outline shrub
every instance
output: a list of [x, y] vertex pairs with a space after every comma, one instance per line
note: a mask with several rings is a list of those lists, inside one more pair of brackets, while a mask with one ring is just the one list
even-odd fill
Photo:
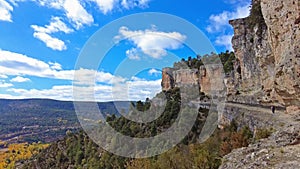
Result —
[[255, 135], [255, 140], [258, 140], [269, 137], [273, 132], [273, 130], [272, 129], [268, 129], [265, 128], [261, 129], [257, 129]]

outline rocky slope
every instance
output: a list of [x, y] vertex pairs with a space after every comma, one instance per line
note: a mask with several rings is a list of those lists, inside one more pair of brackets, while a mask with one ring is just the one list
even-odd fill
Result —
[[[300, 127], [299, 123], [300, 119], [300, 114], [294, 113], [293, 115], [280, 112], [274, 115], [266, 113], [266, 110], [253, 110], [252, 108], [251, 112], [257, 112], [255, 113], [245, 113], [246, 118], [240, 118], [236, 120], [243, 121], [247, 121], [247, 119], [259, 119], [275, 131], [271, 136], [249, 145], [249, 146], [234, 150], [223, 158], [223, 162], [219, 169], [246, 168], [244, 169], [253, 168], [257, 169], [264, 168], [274, 168], [291, 169], [300, 168]], [[248, 105], [244, 110], [249, 109]]]
[[232, 119], [236, 119], [244, 125], [248, 125], [253, 128], [257, 126], [272, 127], [276, 131], [269, 137], [244, 148], [237, 149], [224, 157], [223, 162], [220, 168], [224, 169], [239, 168], [300, 168], [300, 124], [300, 67], [300, 52], [299, 48], [300, 40], [300, 1], [290, 0], [253, 0], [251, 15], [247, 18], [230, 21], [234, 28], [233, 47], [238, 60], [235, 64], [235, 70], [239, 70], [232, 73], [230, 78], [227, 79], [227, 84], [228, 90], [232, 95], [228, 98], [229, 101], [253, 104], [268, 105], [273, 104], [285, 106], [287, 111], [279, 111], [274, 115], [270, 115], [270, 110], [256, 109], [249, 110], [250, 106], [240, 107], [242, 106], [232, 105], [234, 108], [226, 110], [223, 117], [224, 122]]

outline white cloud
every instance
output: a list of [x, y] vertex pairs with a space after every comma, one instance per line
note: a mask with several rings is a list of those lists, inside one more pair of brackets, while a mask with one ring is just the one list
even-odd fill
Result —
[[10, 83], [6, 83], [4, 80], [0, 80], [0, 88], [5, 88], [13, 86], [14, 85]]
[[126, 55], [129, 59], [134, 60], [140, 60], [141, 59], [139, 55], [138, 54], [138, 50], [135, 48], [131, 48], [133, 49], [130, 49], [126, 51]]
[[134, 79], [136, 80], [128, 81], [127, 84], [129, 87], [129, 100], [145, 100], [146, 97], [151, 98], [155, 96], [155, 94], [156, 94], [161, 91], [161, 79], [149, 81], [150, 80], [140, 79]]
[[133, 79], [127, 81], [123, 83], [114, 84], [112, 88], [112, 94], [113, 100], [145, 100], [146, 97], [150, 98], [154, 97], [157, 93], [161, 91], [161, 79], [155, 80], [148, 80], [142, 79], [135, 77], [131, 78]]
[[145, 100], [146, 97], [151, 98], [157, 94], [161, 89], [161, 85], [160, 87], [161, 80], [149, 81], [142, 79], [137, 78], [133, 78], [133, 79], [125, 82], [115, 86], [109, 85], [84, 86], [76, 86], [68, 85], [54, 86], [49, 89], [28, 89], [30, 90], [24, 89], [9, 88], [7, 91], [14, 94], [14, 96], [10, 95], [1, 95], [0, 93], [0, 98], [13, 98], [17, 99], [32, 98], [33, 95], [36, 98], [47, 98], [59, 100], [67, 100], [74, 101], [72, 100], [81, 101], [110, 101], [123, 100], [121, 101], [128, 100]]
[[46, 27], [42, 27], [35, 25], [30, 26], [36, 31], [39, 32], [49, 33], [48, 34], [59, 32], [70, 33], [74, 31], [74, 30], [68, 27], [67, 26], [62, 20], [60, 17], [52, 17], [51, 20], [50, 24], [45, 26]]
[[12, 22], [12, 18], [11, 13], [13, 11], [13, 7], [7, 2], [4, 0], [0, 0], [0, 20], [5, 21]]
[[51, 69], [56, 70], [62, 70], [62, 68], [61, 64], [60, 64], [56, 62], [48, 62], [50, 66]]
[[61, 50], [66, 50], [67, 48], [64, 42], [61, 40], [57, 38], [52, 37], [50, 34], [60, 32], [69, 33], [73, 32], [73, 29], [69, 28], [64, 22], [62, 22], [61, 18], [57, 17], [52, 17], [51, 20], [50, 24], [43, 27], [35, 25], [31, 25], [31, 26], [34, 30], [34, 32], [33, 36], [38, 39], [42, 41], [46, 44], [46, 46], [54, 50], [63, 51]]
[[[127, 39], [130, 41], [136, 46], [136, 51], [140, 50], [145, 54], [153, 58], [159, 59], [160, 58], [166, 55], [167, 55], [167, 50], [174, 50], [179, 49], [182, 45], [186, 38], [186, 36], [181, 34], [178, 32], [164, 32], [156, 31], [155, 29], [151, 29], [132, 31], [128, 29], [129, 28], [123, 26], [119, 30], [119, 35], [114, 37], [118, 41], [125, 39]], [[131, 53], [135, 50], [131, 48]]]
[[138, 7], [143, 8], [148, 7], [148, 2], [149, 4], [150, 0], [122, 0], [121, 3], [122, 7], [126, 9], [130, 9], [136, 7]]
[[52, 70], [50, 69], [49, 65], [42, 61], [32, 58], [28, 57], [28, 56], [8, 51], [5, 51], [0, 49], [0, 74], [9, 75], [26, 75], [41, 76], [45, 76], [51, 72]]
[[65, 11], [67, 16], [75, 25], [76, 29], [80, 29], [83, 25], [91, 25], [94, 21], [93, 16], [88, 13], [81, 4], [79, 0], [65, 0], [63, 7]]
[[[69, 70], [65, 70], [61, 69], [61, 65], [57, 63], [52, 63], [48, 64], [44, 62], [34, 58], [29, 57], [25, 55], [20, 54], [7, 51], [0, 50], [0, 75], [23, 76], [33, 76], [47, 78], [56, 79], [69, 80], [75, 80], [75, 84], [86, 84], [88, 85], [96, 83], [104, 83], [111, 84], [115, 82], [121, 82], [125, 80], [121, 77], [115, 76], [107, 72], [98, 71], [94, 70], [87, 69]], [[74, 79], [74, 74], [76, 75]]]
[[112, 11], [116, 4], [117, 4], [118, 0], [94, 0], [97, 4], [99, 8], [103, 14], [107, 14], [108, 12]]
[[[33, 96], [36, 98], [47, 98], [61, 100], [74, 100], [73, 94], [75, 94], [77, 100], [101, 101], [122, 100], [143, 100], [147, 97], [152, 98], [161, 88], [161, 80], [150, 81], [133, 77], [132, 79], [128, 79], [117, 76], [107, 72], [86, 69], [72, 70], [63, 70], [60, 64], [53, 62], [46, 63], [46, 62], [20, 54], [7, 51], [0, 50], [0, 73], [3, 77], [12, 76], [18, 76], [10, 80], [13, 82], [24, 82], [30, 80], [21, 76], [32, 76], [44, 78], [59, 79], [73, 81], [74, 86], [70, 85], [54, 86], [49, 89], [25, 89], [9, 88], [6, 94], [0, 94], [0, 98], [32, 98]], [[0, 87], [11, 87], [14, 85], [3, 80], [0, 83]], [[74, 74], [76, 75], [74, 79]]]
[[206, 28], [207, 32], [216, 34], [215, 44], [219, 46], [223, 46], [228, 50], [233, 51], [231, 41], [233, 35], [231, 35], [232, 30], [232, 26], [229, 24], [229, 20], [237, 19], [240, 18], [244, 18], [250, 15], [250, 1], [248, 0], [247, 1], [241, 0], [225, 0], [226, 3], [229, 3], [237, 8], [233, 11], [223, 11], [222, 13], [218, 14], [214, 14], [209, 17], [209, 23], [207, 27]]
[[217, 45], [221, 46], [225, 46], [226, 48], [226, 50], [233, 51], [231, 40], [232, 40], [233, 35], [222, 35], [218, 37], [217, 36], [215, 43]]
[[159, 70], [153, 69], [153, 68], [149, 70], [148, 73], [149, 75], [153, 75], [158, 76], [156, 75], [161, 74], [161, 71]]
[[10, 80], [12, 82], [18, 82], [19, 83], [31, 81], [30, 80], [29, 78], [25, 78], [20, 76], [18, 76]]
[[5, 79], [9, 77], [3, 74], [0, 74], [0, 79]]
[[46, 6], [50, 8], [54, 8], [56, 9], [63, 10], [64, 11], [66, 16], [69, 20], [69, 21], [77, 30], [81, 28], [85, 25], [86, 25], [90, 26], [94, 21], [94, 19], [92, 15], [88, 13], [82, 5], [81, 3], [85, 2], [84, 1], [76, 0], [38, 0], [38, 3], [42, 6]]
[[215, 15], [211, 15], [209, 19], [209, 23], [210, 22], [206, 29], [209, 33], [220, 32], [224, 32], [229, 26], [230, 28], [229, 21], [230, 20], [240, 18], [244, 18], [248, 16], [249, 16], [250, 12], [250, 7], [249, 9], [250, 4], [245, 4], [247, 5], [239, 6], [238, 6], [236, 10], [232, 12], [227, 11], [223, 11], [222, 13]]
[[45, 43], [47, 47], [51, 48], [51, 49], [60, 51], [68, 49], [67, 48], [65, 44], [64, 41], [61, 40], [57, 38], [53, 38], [53, 37], [46, 33], [40, 32], [34, 32], [33, 36], [38, 39], [39, 39]]
[[[74, 82], [74, 86], [70, 85], [54, 86], [50, 89], [29, 89], [31, 90], [11, 88], [8, 91], [13, 95], [0, 95], [0, 97], [7, 98], [30, 98], [33, 96], [37, 98], [48, 98], [62, 100], [73, 100], [73, 94], [77, 95], [76, 99], [81, 100], [94, 100], [100, 101], [123, 100], [143, 100], [147, 97], [152, 98], [161, 88], [161, 80], [150, 81], [134, 77], [131, 79], [127, 79], [113, 75], [107, 72], [91, 70], [87, 69], [71, 70], [56, 69], [57, 67], [62, 68], [59, 64], [52, 63], [48, 64], [44, 62], [21, 54], [0, 50], [0, 74], [6, 76], [20, 76], [11, 80], [12, 81], [26, 81], [21, 76], [31, 76], [46, 78], [68, 80]], [[10, 87], [14, 85], [4, 81], [0, 81], [0, 87]], [[73, 88], [74, 90], [77, 93], [73, 93]], [[76, 75], [74, 80], [74, 73]]]

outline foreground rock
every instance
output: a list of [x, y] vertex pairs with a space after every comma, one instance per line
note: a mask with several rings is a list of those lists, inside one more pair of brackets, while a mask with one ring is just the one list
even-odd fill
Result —
[[[300, 168], [300, 134], [299, 115], [294, 115], [293, 118], [294, 119], [286, 117], [284, 122], [290, 122], [279, 128], [276, 129], [279, 130], [274, 133], [269, 137], [261, 140], [254, 144], [251, 144], [247, 147], [242, 148], [234, 150], [223, 158], [223, 163], [220, 167], [220, 169], [247, 168], [258, 168], [256, 169], [265, 168], [272, 168], [293, 169]], [[281, 117], [277, 119], [284, 118]]]

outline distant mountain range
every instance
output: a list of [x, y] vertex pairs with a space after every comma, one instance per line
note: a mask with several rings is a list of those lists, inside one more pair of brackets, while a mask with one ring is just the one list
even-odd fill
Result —
[[[28, 99], [16, 100], [0, 99], [0, 140], [10, 143], [19, 142], [35, 142], [39, 141], [44, 142], [51, 142], [59, 139], [65, 136], [66, 131], [70, 130], [71, 131], [78, 130], [80, 127], [74, 108], [73, 101], [62, 101], [46, 99]], [[129, 110], [130, 105], [130, 101], [119, 101], [117, 102], [99, 102], [98, 105], [100, 110], [103, 114], [104, 118], [105, 117], [110, 114], [120, 115], [115, 105], [126, 112]]]

